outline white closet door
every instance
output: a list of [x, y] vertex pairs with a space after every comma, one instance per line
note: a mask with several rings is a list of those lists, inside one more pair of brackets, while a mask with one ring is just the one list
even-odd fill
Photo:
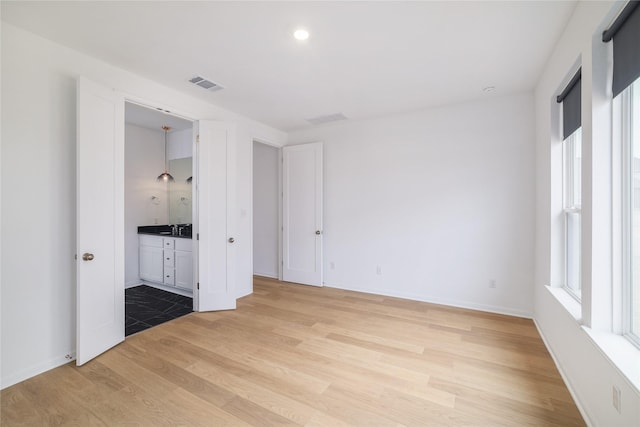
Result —
[[283, 148], [283, 280], [291, 282], [318, 286], [322, 286], [323, 275], [322, 268], [322, 245], [323, 241], [322, 230], [323, 226], [322, 217], [323, 208], [322, 203], [322, 143], [313, 143]]
[[104, 87], [80, 77], [77, 86], [77, 321], [77, 365], [81, 365], [124, 340], [124, 97], [112, 89]]
[[197, 243], [197, 285], [194, 293], [197, 311], [236, 309], [235, 270], [235, 239], [234, 235], [235, 189], [235, 126], [226, 123], [209, 121], [198, 121], [197, 128], [196, 150], [197, 156], [197, 223], [197, 232], [199, 236]]

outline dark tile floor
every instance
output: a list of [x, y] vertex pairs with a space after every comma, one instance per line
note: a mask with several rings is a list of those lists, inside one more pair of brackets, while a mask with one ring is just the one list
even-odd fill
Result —
[[193, 299], [191, 298], [143, 285], [130, 288], [125, 290], [125, 337], [165, 322], [185, 315], [192, 312], [193, 304]]

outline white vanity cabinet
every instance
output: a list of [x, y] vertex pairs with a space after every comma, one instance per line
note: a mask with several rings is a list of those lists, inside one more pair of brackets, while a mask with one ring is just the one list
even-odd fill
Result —
[[175, 286], [192, 291], [193, 289], [193, 271], [194, 273], [192, 250], [191, 243], [193, 242], [189, 239], [176, 239], [174, 255], [174, 259], [175, 273], [174, 271]]
[[139, 274], [141, 279], [153, 282], [163, 282], [163, 255], [164, 251], [163, 246], [163, 237], [144, 235], [139, 235]]
[[166, 286], [175, 287], [190, 291], [193, 291], [193, 269], [192, 240], [187, 238], [179, 238], [168, 236], [163, 236], [145, 235], [141, 234], [139, 237], [139, 264], [140, 278], [148, 281], [162, 284]]

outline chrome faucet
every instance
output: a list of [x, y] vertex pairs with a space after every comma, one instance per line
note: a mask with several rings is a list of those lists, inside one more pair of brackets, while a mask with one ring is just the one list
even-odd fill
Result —
[[171, 226], [172, 234], [173, 236], [178, 235], [178, 226], [179, 225], [175, 224]]

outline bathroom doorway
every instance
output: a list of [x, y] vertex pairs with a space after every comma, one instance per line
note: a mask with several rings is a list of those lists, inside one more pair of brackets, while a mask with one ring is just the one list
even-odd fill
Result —
[[193, 194], [193, 122], [180, 117], [126, 101], [125, 106], [125, 206], [124, 223], [125, 231], [125, 337], [189, 313], [193, 311], [194, 259], [192, 254]]
[[[124, 340], [125, 242], [124, 214], [125, 182], [125, 100], [124, 93], [81, 76], [77, 80], [77, 101], [76, 187], [77, 210], [76, 232], [77, 242], [76, 294], [76, 364], [80, 366]], [[193, 291], [193, 308], [198, 312], [236, 309], [237, 296], [235, 286], [235, 199], [236, 183], [235, 174], [237, 135], [237, 125], [229, 122], [200, 119], [192, 122], [193, 128], [192, 136], [194, 199], [192, 235], [201, 237], [191, 240], [191, 281], [197, 284]], [[176, 238], [162, 241], [174, 249], [175, 265], [184, 264], [185, 240]], [[157, 266], [162, 264], [162, 248], [148, 251], [153, 254], [147, 272], [157, 277]], [[156, 229], [157, 233], [175, 236], [173, 229]], [[138, 98], [131, 103], [143, 103]], [[177, 227], [176, 233], [180, 236], [181, 228]], [[157, 245], [147, 241], [147, 247]], [[179, 282], [177, 269], [175, 282]]]

